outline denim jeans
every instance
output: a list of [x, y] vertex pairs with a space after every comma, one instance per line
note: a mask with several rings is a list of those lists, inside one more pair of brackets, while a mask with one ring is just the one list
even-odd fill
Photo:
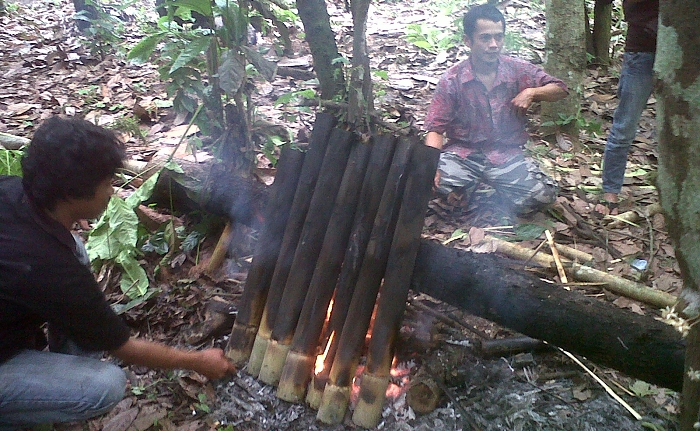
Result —
[[126, 385], [126, 376], [122, 369], [110, 363], [87, 357], [42, 351], [26, 350], [0, 365], [0, 431], [8, 431], [34, 425], [48, 423], [81, 421], [108, 412], [123, 398]]
[[612, 125], [605, 148], [603, 164], [603, 193], [620, 193], [623, 184], [629, 149], [635, 137], [639, 120], [642, 112], [653, 89], [653, 75], [654, 53], [644, 52], [633, 52], [623, 54], [623, 64], [617, 92], [619, 104], [615, 111]]

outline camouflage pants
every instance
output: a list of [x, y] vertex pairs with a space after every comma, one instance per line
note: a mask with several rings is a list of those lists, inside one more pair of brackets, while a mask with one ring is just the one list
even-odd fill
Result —
[[439, 165], [440, 177], [438, 192], [445, 195], [454, 192], [462, 193], [466, 196], [471, 194], [480, 184], [485, 184], [493, 188], [508, 208], [504, 208], [518, 215], [526, 215], [534, 212], [554, 202], [558, 191], [558, 186], [554, 180], [542, 172], [535, 161], [521, 154], [500, 165], [493, 165], [480, 153], [473, 154], [466, 158], [462, 158], [455, 154], [446, 152], [441, 154]]

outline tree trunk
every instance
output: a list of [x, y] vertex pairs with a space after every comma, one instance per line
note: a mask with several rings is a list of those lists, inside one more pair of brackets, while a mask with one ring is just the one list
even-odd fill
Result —
[[558, 126], [543, 129], [543, 133], [550, 135], [560, 132], [567, 134], [574, 143], [578, 143], [578, 128], [576, 120], [580, 110], [580, 100], [582, 93], [582, 84], [586, 66], [585, 10], [583, 0], [570, 1], [566, 0], [546, 0], [546, 59], [545, 68], [549, 74], [563, 80], [569, 88], [569, 96], [559, 101], [551, 103], [543, 102], [541, 114], [543, 122], [548, 121], [553, 122]]
[[369, 113], [373, 110], [372, 84], [370, 70], [370, 63], [367, 50], [366, 35], [366, 26], [368, 10], [370, 2], [369, 0], [352, 0], [351, 5], [353, 20], [353, 50], [350, 92], [348, 96], [348, 121], [352, 124], [359, 126], [363, 124], [362, 120], [368, 118]]
[[[683, 311], [690, 319], [700, 317], [700, 293], [698, 289], [700, 281], [700, 211], [700, 197], [698, 180], [700, 176], [700, 84], [700, 37], [697, 24], [700, 19], [700, 10], [695, 2], [670, 0], [660, 2], [660, 12], [657, 55], [655, 68], [659, 79], [657, 94], [659, 105], [657, 125], [660, 148], [658, 185], [669, 233], [674, 242], [677, 258], [684, 281], [684, 288], [681, 297], [686, 307]], [[690, 331], [686, 356], [686, 370], [682, 396], [681, 415], [681, 431], [691, 431], [698, 420], [700, 401], [700, 380], [694, 372], [700, 370], [700, 334], [695, 324]]]
[[297, 0], [296, 3], [299, 15], [303, 23], [306, 35], [305, 39], [309, 45], [314, 62], [314, 66], [320, 85], [322, 99], [331, 99], [338, 94], [342, 94], [345, 85], [342, 67], [342, 63], [333, 64], [334, 60], [340, 57], [334, 35], [330, 25], [330, 18], [324, 0]]
[[656, 320], [651, 316], [643, 316], [623, 310], [605, 302], [593, 299], [545, 282], [518, 269], [509, 269], [511, 261], [489, 254], [475, 254], [422, 241], [413, 275], [413, 289], [534, 338], [540, 339], [567, 350], [584, 356], [593, 362], [613, 368], [645, 381], [680, 391], [683, 377], [684, 344], [679, 333], [670, 326]]
[[595, 2], [594, 15], [594, 24], [592, 34], [592, 39], [594, 62], [597, 64], [606, 66], [610, 64], [610, 46], [611, 32], [612, 10], [612, 2], [598, 0]]

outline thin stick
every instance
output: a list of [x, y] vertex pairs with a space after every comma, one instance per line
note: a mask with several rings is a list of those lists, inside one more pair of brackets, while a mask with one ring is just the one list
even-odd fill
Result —
[[620, 397], [601, 379], [572, 354], [569, 352], [557, 347], [557, 349], [574, 361], [578, 365], [583, 369], [597, 381], [606, 391], [610, 396], [618, 402], [632, 414], [637, 420], [641, 420], [642, 416]]
[[545, 235], [555, 262], [556, 267], [560, 278], [561, 283], [564, 284], [568, 283], [568, 279], [563, 267], [561, 260], [559, 256], [559, 252], [556, 247], [552, 234], [549, 230], [545, 230]]

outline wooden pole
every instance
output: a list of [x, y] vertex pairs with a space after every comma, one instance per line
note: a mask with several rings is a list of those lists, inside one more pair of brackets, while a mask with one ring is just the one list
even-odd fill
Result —
[[294, 255], [323, 161], [329, 141], [329, 137], [335, 123], [335, 118], [328, 114], [318, 114], [316, 120], [312, 134], [308, 152], [305, 157], [300, 176], [282, 241], [259, 326], [251, 352], [247, 368], [250, 375], [258, 376], [274, 323], [275, 318]]
[[277, 172], [271, 188], [265, 215], [265, 221], [258, 240], [253, 259], [246, 281], [237, 317], [233, 327], [226, 351], [227, 355], [237, 367], [242, 367], [249, 358], [255, 335], [258, 329], [274, 268], [276, 263], [296, 188], [298, 183], [305, 154], [286, 145], [282, 150], [277, 166]]
[[[341, 270], [336, 287], [334, 303], [329, 322], [325, 331], [322, 344], [330, 343], [324, 360], [323, 371], [324, 376], [309, 389], [311, 390], [322, 389], [321, 384], [325, 385], [337, 348], [338, 336], [331, 338], [332, 334], [340, 334], [347, 314], [371, 232], [391, 167], [396, 147], [396, 139], [389, 135], [382, 135], [376, 140], [365, 177], [356, 214], [354, 218], [352, 231], [346, 249]], [[399, 171], [392, 175], [401, 175]]]
[[333, 129], [318, 179], [289, 272], [271, 335], [271, 341], [268, 345], [261, 368], [259, 378], [265, 383], [274, 385], [278, 383], [294, 332], [319, 255], [332, 214], [334, 205], [353, 145], [357, 142], [355, 133], [339, 129]]
[[337, 424], [342, 420], [348, 405], [352, 379], [364, 342], [387, 261], [393, 232], [406, 182], [406, 169], [415, 141], [402, 138], [399, 143], [385, 187], [369, 240], [343, 329], [339, 336], [338, 346], [329, 377], [316, 418], [327, 424]]
[[414, 263], [418, 250], [428, 202], [431, 195], [440, 152], [437, 148], [416, 144], [411, 157], [410, 170], [394, 234], [378, 303], [358, 402], [353, 415], [353, 421], [356, 425], [367, 428], [374, 428], [380, 421], [386, 390], [389, 380], [396, 339], [405, 309]]
[[[317, 262], [300, 312], [291, 345], [291, 352], [283, 368], [277, 392], [277, 397], [290, 402], [302, 402], [315, 364], [318, 343], [342, 263], [345, 248], [350, 232], [367, 164], [372, 148], [370, 144], [358, 143], [354, 147], [343, 176]], [[282, 303], [287, 304], [286, 291]], [[274, 329], [272, 338], [277, 339]], [[280, 320], [276, 322], [276, 329]]]

